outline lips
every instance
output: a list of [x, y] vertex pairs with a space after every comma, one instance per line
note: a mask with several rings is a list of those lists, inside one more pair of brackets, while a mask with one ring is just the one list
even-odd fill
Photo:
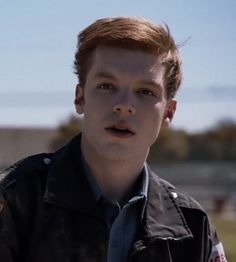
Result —
[[125, 125], [121, 125], [117, 124], [118, 125], [113, 125], [109, 127], [108, 127], [104, 129], [110, 133], [110, 134], [121, 137], [129, 137], [135, 135], [135, 133], [129, 126]]

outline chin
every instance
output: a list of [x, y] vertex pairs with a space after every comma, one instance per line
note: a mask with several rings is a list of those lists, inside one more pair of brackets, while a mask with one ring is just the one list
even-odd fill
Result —
[[132, 153], [127, 147], [119, 144], [113, 144], [115, 143], [111, 144], [110, 144], [106, 147], [100, 150], [99, 151], [98, 153], [105, 158], [109, 160], [124, 160], [128, 158], [129, 158]]

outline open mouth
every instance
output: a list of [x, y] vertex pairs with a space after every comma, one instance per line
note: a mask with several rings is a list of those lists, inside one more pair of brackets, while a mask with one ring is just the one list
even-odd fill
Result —
[[115, 127], [110, 127], [105, 129], [110, 133], [114, 134], [115, 135], [121, 136], [125, 136], [125, 137], [134, 135], [134, 132], [127, 128], [123, 127], [119, 127], [113, 126]]

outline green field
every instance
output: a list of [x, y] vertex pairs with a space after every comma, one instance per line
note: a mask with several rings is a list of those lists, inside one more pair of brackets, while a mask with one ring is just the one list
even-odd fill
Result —
[[217, 217], [215, 216], [211, 216], [212, 221], [215, 226], [217, 230], [218, 235], [224, 246], [225, 251], [228, 261], [229, 262], [236, 262], [236, 220], [232, 220], [224, 218]]

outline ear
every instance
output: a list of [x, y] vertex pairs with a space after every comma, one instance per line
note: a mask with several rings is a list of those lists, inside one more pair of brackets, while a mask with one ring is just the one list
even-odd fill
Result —
[[83, 87], [80, 87], [82, 86], [78, 84], [76, 87], [75, 94], [75, 98], [74, 103], [76, 108], [76, 112], [79, 114], [85, 113], [84, 112], [84, 91]]
[[162, 124], [163, 127], [169, 127], [170, 124], [174, 116], [176, 110], [177, 104], [177, 100], [175, 99], [170, 99], [172, 100], [168, 100], [167, 103], [163, 119]]

